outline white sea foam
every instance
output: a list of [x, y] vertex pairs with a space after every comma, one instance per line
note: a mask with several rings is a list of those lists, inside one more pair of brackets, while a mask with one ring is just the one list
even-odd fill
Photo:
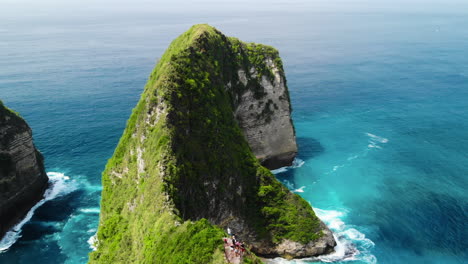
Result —
[[281, 258], [269, 259], [266, 263], [279, 264], [290, 264], [309, 263], [322, 262], [326, 263], [335, 262], [360, 261], [370, 264], [374, 264], [377, 263], [375, 256], [370, 253], [370, 249], [374, 246], [373, 242], [365, 237], [365, 235], [354, 228], [346, 225], [342, 219], [346, 217], [347, 212], [343, 212], [335, 210], [324, 210], [317, 208], [313, 208], [317, 216], [333, 231], [335, 239], [337, 243], [335, 250], [332, 254], [311, 258], [307, 258], [298, 260], [288, 260]]
[[281, 167], [281, 168], [273, 170], [270, 171], [274, 174], [277, 174], [282, 173], [288, 171], [287, 167]]
[[90, 237], [87, 241], [87, 244], [88, 242], [90, 248], [94, 251], [96, 251], [98, 246], [98, 243], [97, 234], [94, 234], [94, 235]]
[[369, 149], [370, 148], [375, 148], [380, 149], [382, 148], [374, 143], [370, 143], [372, 144], [368, 144]]
[[367, 133], [365, 134], [371, 138], [371, 140], [372, 140], [382, 143], [387, 143], [389, 140], [385, 138], [369, 133]]
[[339, 211], [331, 210], [324, 210], [316, 208], [314, 208], [314, 210], [316, 214], [322, 221], [326, 223], [329, 228], [335, 231], [336, 230], [342, 230], [345, 224], [341, 219], [345, 214], [345, 213]]
[[38, 208], [46, 202], [74, 191], [77, 187], [69, 182], [70, 178], [62, 173], [56, 172], [48, 172], [47, 174], [49, 178], [49, 185], [48, 189], [44, 192], [44, 198], [31, 208], [24, 218], [9, 231], [5, 235], [1, 241], [0, 239], [0, 252], [5, 251], [11, 247], [21, 236], [22, 227], [31, 219], [36, 209]]
[[79, 212], [90, 214], [99, 214], [100, 212], [100, 208], [83, 208], [78, 210], [81, 211]]
[[316, 260], [324, 262], [347, 261], [359, 260], [371, 264], [376, 264], [376, 258], [371, 254], [369, 250], [374, 247], [374, 243], [370, 239], [366, 238], [364, 234], [358, 231], [356, 228], [346, 225], [342, 219], [346, 216], [347, 212], [343, 212], [334, 210], [324, 210], [317, 208], [313, 208], [319, 218], [326, 223], [329, 228], [334, 232], [334, 236], [337, 243], [334, 253], [327, 255], [317, 257]]
[[293, 161], [291, 166], [283, 167], [273, 170], [270, 171], [274, 174], [277, 174], [285, 172], [289, 170], [289, 169], [298, 168], [302, 167], [305, 163], [305, 161], [301, 159], [297, 158], [296, 157]]
[[297, 168], [302, 167], [305, 163], [305, 161], [301, 159], [297, 158], [296, 157], [293, 161], [292, 166], [291, 164], [290, 168]]
[[389, 140], [386, 138], [381, 137], [370, 133], [366, 133], [366, 134], [369, 138], [369, 142], [368, 147], [369, 149], [374, 148], [378, 149], [382, 149], [382, 147], [378, 144], [384, 144], [388, 143]]
[[304, 188], [306, 188], [306, 186], [303, 186], [294, 190], [293, 191], [293, 192], [297, 192], [302, 193], [304, 192]]

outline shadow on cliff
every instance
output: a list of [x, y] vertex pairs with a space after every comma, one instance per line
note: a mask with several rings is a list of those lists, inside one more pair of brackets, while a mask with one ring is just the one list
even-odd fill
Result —
[[[317, 140], [313, 138], [305, 137], [296, 138], [298, 149], [297, 159], [310, 162], [312, 160], [325, 152], [325, 149], [321, 143]], [[279, 180], [287, 185], [289, 184], [292, 185], [287, 187], [292, 188], [291, 186], [295, 186], [295, 177], [296, 169], [288, 169], [288, 170], [277, 173], [276, 176]]]

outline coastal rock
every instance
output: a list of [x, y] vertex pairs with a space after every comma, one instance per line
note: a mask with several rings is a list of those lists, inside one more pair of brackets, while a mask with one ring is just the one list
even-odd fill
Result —
[[43, 198], [43, 194], [48, 185], [48, 178], [45, 172], [42, 154], [34, 147], [32, 136], [32, 131], [25, 121], [17, 114], [4, 106], [0, 100], [0, 238], [12, 227], [22, 219], [33, 205]]
[[[294, 132], [290, 117], [290, 104], [281, 60], [277, 50], [270, 46], [242, 42], [235, 38], [228, 37], [209, 25], [195, 25], [171, 43], [151, 75], [137, 105], [133, 110], [119, 143], [103, 174], [103, 186], [99, 226], [97, 236], [100, 245], [90, 255], [90, 263], [182, 263], [225, 263], [222, 240], [228, 227], [255, 253], [261, 256], [305, 257], [328, 252], [333, 249], [333, 239], [308, 202], [282, 185], [269, 170], [260, 164], [272, 163], [272, 167], [287, 165], [295, 155], [296, 147]], [[259, 263], [259, 259], [253, 254], [248, 254], [251, 263]]]
[[276, 169], [282, 167], [291, 165], [297, 153], [297, 147], [294, 127], [291, 118], [291, 105], [284, 72], [277, 54], [270, 54], [265, 57], [263, 63], [264, 71], [267, 75], [260, 74], [253, 66], [250, 70], [244, 69], [239, 69], [238, 74], [239, 82], [247, 88], [236, 101], [235, 106], [235, 116], [242, 131], [254, 154], [260, 161], [262, 165], [270, 169]]
[[272, 257], [272, 258], [280, 256], [288, 259], [297, 258], [302, 258], [327, 254], [332, 253], [336, 244], [332, 231], [324, 224], [322, 222], [321, 226], [323, 235], [315, 241], [311, 241], [305, 244], [296, 241], [292, 241], [288, 239], [283, 240], [280, 244], [274, 245], [270, 245], [254, 244], [255, 249], [254, 250], [258, 254], [265, 257]]

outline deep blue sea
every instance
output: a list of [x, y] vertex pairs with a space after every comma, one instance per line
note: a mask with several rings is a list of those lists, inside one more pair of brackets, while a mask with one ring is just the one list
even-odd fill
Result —
[[0, 9], [0, 98], [8, 106], [21, 113], [33, 129], [36, 144], [45, 156], [47, 170], [54, 185], [43, 202], [15, 236], [1, 242], [0, 264], [57, 263], [85, 263], [91, 249], [88, 241], [96, 232], [99, 216], [101, 171], [112, 154], [131, 112], [155, 63], [173, 39], [196, 23], [209, 23], [230, 36], [274, 46], [280, 51], [285, 67], [292, 101], [299, 151], [295, 166], [274, 171], [278, 178], [292, 190], [311, 202], [317, 213], [333, 230], [339, 243], [335, 254], [318, 259], [299, 262], [374, 263], [468, 263], [468, 3], [461, 1], [378, 1], [307, 1], [303, 0], [283, 1], [276, 0], [257, 4], [242, 0], [228, 4], [210, 1], [185, 4], [178, 2], [168, 5], [139, 0], [131, 4], [105, 3], [99, 5], [87, 0], [77, 4], [62, 4], [46, 1], [45, 5], [6, 1]]

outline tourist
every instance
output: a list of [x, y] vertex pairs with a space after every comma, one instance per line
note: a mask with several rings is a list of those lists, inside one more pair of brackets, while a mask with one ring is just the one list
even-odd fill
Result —
[[235, 253], [236, 257], [239, 257], [240, 255], [240, 250], [238, 245], [236, 243], [235, 249]]
[[242, 242], [240, 245], [241, 253], [241, 257], [243, 255], [246, 250], [245, 247], [244, 243]]

